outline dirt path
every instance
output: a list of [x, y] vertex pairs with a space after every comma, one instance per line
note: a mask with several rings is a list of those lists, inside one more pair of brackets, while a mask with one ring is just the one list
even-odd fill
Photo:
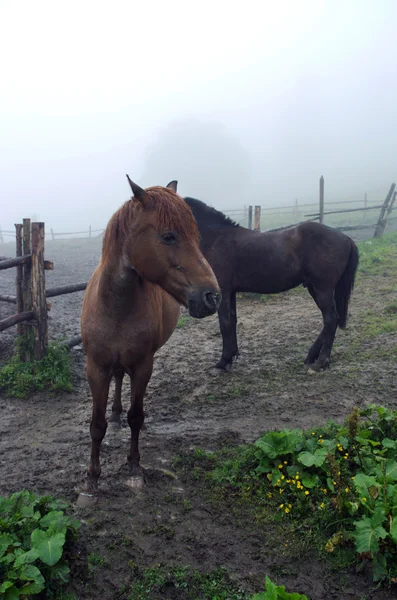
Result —
[[[386, 349], [396, 344], [395, 333], [371, 337], [363, 331], [362, 316], [372, 305], [381, 310], [386, 302], [397, 299], [397, 290], [382, 296], [381, 278], [359, 282], [352, 305], [348, 331], [338, 332], [330, 371], [309, 377], [302, 366], [305, 353], [321, 328], [320, 314], [304, 289], [280, 295], [264, 302], [259, 299], [245, 299], [238, 302], [240, 357], [230, 373], [215, 373], [213, 366], [220, 355], [221, 341], [216, 318], [195, 321], [187, 317], [184, 325], [176, 330], [169, 343], [158, 353], [145, 404], [147, 429], [141, 435], [142, 464], [146, 470], [146, 486], [141, 493], [133, 493], [125, 484], [127, 477], [126, 458], [129, 434], [124, 412], [122, 428], [118, 433], [109, 429], [103, 445], [101, 487], [102, 497], [97, 507], [77, 511], [87, 525], [88, 550], [103, 557], [103, 564], [78, 591], [78, 598], [128, 598], [122, 591], [131, 581], [131, 563], [144, 567], [158, 563], [190, 565], [206, 571], [222, 565], [247, 587], [261, 587], [264, 574], [283, 573], [281, 583], [290, 582], [295, 590], [305, 593], [313, 600], [348, 598], [358, 600], [362, 597], [382, 599], [390, 597], [381, 592], [369, 594], [366, 582], [358, 576], [347, 575], [343, 581], [328, 578], [325, 568], [313, 558], [304, 556], [301, 562], [286, 565], [267, 551], [271, 540], [264, 535], [238, 526], [230, 515], [220, 513], [204, 501], [199, 488], [176, 479], [171, 466], [173, 457], [180, 451], [196, 446], [208, 449], [255, 440], [264, 430], [283, 427], [309, 427], [323, 423], [328, 419], [343, 420], [354, 406], [374, 402], [397, 408], [396, 377]], [[84, 483], [90, 449], [89, 428], [91, 401], [85, 377], [83, 352], [78, 349], [73, 353], [75, 392], [53, 396], [39, 394], [24, 401], [0, 398], [0, 494], [7, 494], [23, 488], [64, 497], [74, 502]], [[85, 280], [95, 263], [100, 249], [94, 245], [85, 257], [77, 251], [66, 259], [60, 251], [51, 285]], [[53, 334], [69, 336], [77, 333], [81, 294], [53, 300]], [[129, 385], [124, 384], [123, 405], [128, 405]], [[3, 339], [3, 351], [8, 352], [6, 343]]]

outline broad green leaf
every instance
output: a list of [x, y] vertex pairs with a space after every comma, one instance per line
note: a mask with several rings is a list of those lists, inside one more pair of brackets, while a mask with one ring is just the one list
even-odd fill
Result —
[[327, 449], [317, 449], [314, 453], [308, 452], [303, 452], [298, 455], [298, 460], [303, 464], [308, 467], [315, 466], [319, 467], [322, 466], [326, 459], [327, 453]]
[[376, 526], [382, 525], [385, 519], [385, 510], [383, 506], [377, 506], [374, 512], [371, 517], [371, 523], [373, 527], [378, 527]]
[[51, 511], [41, 518], [40, 523], [41, 528], [47, 528], [57, 532], [65, 533], [67, 527], [71, 522], [71, 518], [65, 515], [60, 511]]
[[393, 449], [397, 449], [397, 440], [393, 440], [389, 438], [384, 438], [382, 441], [382, 445], [384, 448]]
[[13, 543], [13, 538], [11, 535], [5, 534], [0, 534], [0, 558], [4, 555], [7, 550]]
[[365, 517], [355, 523], [356, 531], [354, 535], [356, 542], [356, 549], [359, 554], [369, 552], [373, 555], [379, 551], [379, 540], [384, 539], [387, 535], [386, 530], [381, 526], [374, 527], [370, 518]]
[[344, 436], [340, 436], [337, 441], [338, 441], [339, 444], [341, 444], [344, 450], [345, 452], [349, 444], [349, 442], [348, 438]]
[[65, 562], [62, 561], [56, 565], [52, 568], [52, 578], [57, 580], [63, 583], [67, 583], [69, 580], [70, 569]]
[[43, 576], [38, 568], [33, 565], [26, 565], [23, 570], [20, 574], [20, 580], [23, 581], [30, 582], [21, 588], [20, 593], [21, 595], [36, 594], [43, 590], [45, 586], [45, 581]]
[[14, 585], [11, 586], [13, 587], [9, 587], [4, 594], [4, 600], [18, 600], [19, 598], [19, 592], [18, 588]]
[[385, 473], [387, 482], [389, 483], [395, 481], [397, 481], [397, 461], [391, 460], [387, 460], [386, 463]]
[[29, 552], [24, 552], [17, 557], [14, 563], [14, 567], [17, 568], [25, 564], [31, 563], [35, 561], [39, 557], [39, 553], [37, 549], [38, 548], [33, 548], [28, 551]]
[[380, 486], [380, 485], [375, 476], [369, 476], [364, 474], [360, 472], [355, 477], [353, 482], [355, 488], [357, 492], [360, 497], [365, 497], [367, 498], [372, 495], [370, 491], [372, 487], [373, 488]]
[[50, 566], [55, 565], [62, 556], [63, 548], [65, 541], [65, 535], [62, 533], [58, 533], [54, 534], [50, 532], [45, 532], [36, 528], [31, 534], [32, 546], [39, 551], [39, 558], [46, 564]]
[[386, 558], [383, 554], [379, 553], [373, 557], [373, 580], [376, 582], [383, 580], [387, 575], [387, 563]]
[[315, 474], [312, 475], [308, 473], [303, 473], [301, 477], [302, 484], [306, 487], [308, 488], [312, 488], [316, 486], [317, 485], [319, 485], [320, 481], [319, 477]]
[[281, 432], [269, 432], [256, 441], [255, 444], [267, 457], [274, 459], [280, 456], [292, 453], [302, 446], [303, 435], [301, 430], [285, 430]]
[[390, 535], [393, 541], [397, 544], [397, 517], [395, 517], [392, 522], [392, 524], [390, 530]]
[[13, 583], [10, 581], [4, 581], [0, 586], [0, 593], [4, 593], [7, 589], [13, 586]]

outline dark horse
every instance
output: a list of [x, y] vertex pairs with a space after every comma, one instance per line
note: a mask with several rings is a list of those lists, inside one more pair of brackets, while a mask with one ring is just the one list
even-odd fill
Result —
[[324, 326], [320, 334], [310, 349], [305, 361], [314, 371], [329, 367], [331, 351], [337, 327], [345, 328], [346, 324], [349, 299], [353, 288], [358, 261], [358, 250], [353, 241], [343, 233], [318, 223], [308, 222], [280, 231], [262, 233], [241, 227], [220, 212], [193, 198], [185, 198], [195, 217], [201, 236], [201, 249], [214, 271], [222, 292], [222, 301], [218, 312], [223, 344], [222, 356], [216, 366], [224, 370], [238, 354], [236, 331], [236, 292], [271, 294], [282, 292], [303, 284], [307, 288], [323, 315]]
[[93, 401], [90, 431], [92, 442], [91, 460], [88, 470], [88, 490], [94, 493], [101, 470], [99, 458], [101, 443], [107, 430], [106, 411], [110, 381], [115, 377], [116, 387], [111, 420], [120, 425], [122, 380], [126, 372], [131, 378], [131, 406], [128, 412], [128, 421], [131, 431], [131, 445], [128, 457], [132, 487], [139, 486], [143, 483], [138, 444], [139, 433], [144, 420], [143, 397], [152, 373], [154, 354], [170, 337], [178, 321], [181, 304], [187, 307], [193, 317], [200, 318], [216, 313], [220, 300], [219, 288], [213, 271], [199, 250], [199, 233], [191, 210], [176, 192], [176, 182], [172, 182], [166, 187], [152, 187], [144, 190], [129, 180], [134, 195], [111, 218], [104, 235], [101, 261], [88, 283], [83, 302], [81, 326], [83, 342], [87, 357], [87, 374]]

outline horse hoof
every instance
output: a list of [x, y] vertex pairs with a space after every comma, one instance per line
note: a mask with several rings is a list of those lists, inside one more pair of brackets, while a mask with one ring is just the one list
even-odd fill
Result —
[[98, 499], [97, 495], [92, 493], [86, 492], [81, 492], [78, 497], [76, 504], [76, 506], [80, 508], [84, 508], [89, 507], [95, 505], [98, 500]]
[[131, 488], [135, 490], [138, 490], [143, 488], [144, 487], [144, 483], [143, 476], [132, 476], [126, 481], [126, 485]]

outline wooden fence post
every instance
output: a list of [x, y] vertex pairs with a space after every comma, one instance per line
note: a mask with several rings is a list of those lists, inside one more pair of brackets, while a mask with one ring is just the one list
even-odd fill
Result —
[[261, 212], [261, 207], [257, 205], [256, 207], [255, 205], [254, 222], [254, 229], [256, 230], [260, 230]]
[[319, 222], [322, 223], [324, 222], [324, 178], [325, 177], [321, 176], [319, 186]]
[[52, 227], [50, 230], [52, 238], [53, 242], [55, 238], [54, 233]]
[[389, 203], [390, 203], [393, 197], [394, 191], [397, 184], [393, 183], [390, 188], [390, 189], [382, 206], [380, 212], [377, 224], [375, 228], [374, 234], [374, 238], [382, 237], [386, 225], [387, 217], [389, 212], [384, 216], [389, 207]]
[[253, 209], [252, 205], [249, 205], [248, 212], [248, 229], [252, 230], [253, 218]]
[[34, 325], [34, 360], [40, 360], [46, 355], [48, 341], [47, 322], [47, 308], [45, 284], [44, 251], [45, 229], [44, 223], [41, 222], [32, 224], [32, 306], [36, 323]]
[[[23, 301], [22, 281], [23, 275], [23, 264], [16, 266], [16, 298], [17, 314], [24, 312]], [[22, 256], [22, 238], [23, 224], [15, 224], [16, 232], [16, 257]], [[19, 336], [22, 336], [23, 332], [23, 324], [19, 322], [17, 330]]]
[[91, 238], [91, 225], [89, 225], [89, 238]]
[[[28, 311], [32, 311], [31, 280], [31, 261], [26, 261], [23, 266], [22, 280], [23, 308], [24, 312]], [[21, 360], [28, 362], [32, 361], [31, 350], [31, 336], [32, 328], [30, 323], [24, 323], [22, 326], [23, 341], [21, 349]], [[31, 254], [31, 224], [30, 219], [23, 219], [23, 255], [26, 256]]]

